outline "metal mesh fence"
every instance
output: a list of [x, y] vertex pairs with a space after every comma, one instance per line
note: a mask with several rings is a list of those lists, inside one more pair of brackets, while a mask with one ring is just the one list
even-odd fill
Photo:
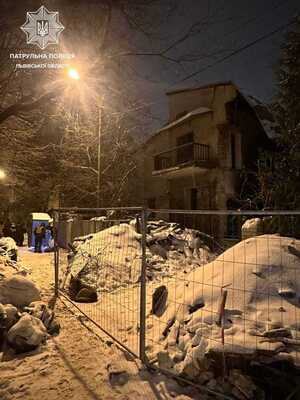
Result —
[[[68, 298], [85, 315], [128, 350], [153, 366], [202, 385], [215, 381], [216, 388], [210, 383], [209, 391], [226, 392], [226, 384], [230, 385], [228, 379], [235, 380], [230, 371], [242, 370], [253, 377], [256, 383], [266, 386], [264, 366], [274, 364], [300, 366], [300, 274], [300, 212], [204, 211], [117, 209], [113, 217], [104, 210], [76, 210], [73, 214], [66, 210], [60, 210], [56, 216], [57, 240], [63, 248], [68, 240], [61, 238], [63, 229], [58, 228], [67, 220], [76, 221], [77, 226], [90, 226], [83, 237], [74, 238], [69, 246], [69, 252], [61, 249], [55, 253], [59, 282], [60, 293]], [[278, 380], [279, 399], [284, 394], [282, 381]], [[291, 374], [285, 375], [281, 372], [281, 376], [291, 380]], [[255, 395], [245, 398], [260, 398]]]
[[[224, 392], [232, 376], [230, 371], [241, 370], [249, 375], [268, 392], [272, 392], [272, 384], [282, 399], [286, 394], [283, 379], [296, 379], [294, 374], [282, 374], [283, 365], [299, 366], [300, 362], [300, 239], [300, 213], [269, 212], [265, 213], [196, 211], [149, 210], [147, 249], [147, 275], [146, 350], [149, 361], [160, 368], [204, 385], [214, 381], [213, 389]], [[275, 364], [280, 365], [281, 377], [276, 384], [266, 378], [266, 370]], [[253, 394], [246, 398], [260, 398]]]
[[[140, 323], [140, 286], [142, 247], [141, 242], [142, 235], [137, 232], [135, 220], [139, 220], [140, 211], [132, 209], [94, 210], [60, 211], [57, 223], [57, 240], [60, 248], [58, 257], [59, 267], [59, 289], [61, 294], [67, 297], [88, 318], [130, 351], [139, 356], [140, 343], [139, 339]], [[84, 233], [78, 236], [73, 233]]]

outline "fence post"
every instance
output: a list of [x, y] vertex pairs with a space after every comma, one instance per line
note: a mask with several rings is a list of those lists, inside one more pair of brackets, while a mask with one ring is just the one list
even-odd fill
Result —
[[146, 348], [146, 273], [147, 269], [146, 250], [147, 221], [147, 213], [145, 207], [141, 211], [141, 219], [140, 223], [141, 233], [141, 244], [142, 252], [141, 267], [140, 290], [140, 347], [139, 351], [140, 355], [140, 358], [143, 363], [147, 362], [145, 346]]
[[59, 212], [55, 211], [53, 217], [53, 223], [54, 243], [54, 264], [55, 282], [54, 284], [55, 296], [58, 297], [59, 291], [59, 251], [58, 238]]

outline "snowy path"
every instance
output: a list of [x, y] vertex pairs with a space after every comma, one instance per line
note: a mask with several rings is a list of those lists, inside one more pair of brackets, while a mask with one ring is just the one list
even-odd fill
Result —
[[[207, 397], [179, 386], [175, 382], [159, 375], [154, 376], [145, 371], [138, 368], [136, 361], [122, 352], [114, 345], [108, 345], [106, 337], [92, 325], [76, 314], [70, 314], [63, 302], [58, 301], [56, 311], [62, 328], [60, 335], [49, 340], [41, 352], [34, 352], [27, 356], [21, 355], [11, 360], [0, 363], [0, 400], [15, 400], [19, 399], [30, 400], [66, 400], [70, 399], [81, 400], [150, 399], [198, 399], [203, 400]], [[20, 251], [21, 261], [32, 270], [31, 278], [42, 288], [42, 294], [48, 297], [52, 292], [51, 285], [54, 276], [52, 259], [53, 255], [49, 254], [37, 254]], [[111, 365], [120, 370], [126, 370], [128, 375], [123, 385], [112, 385], [108, 376], [107, 365]]]

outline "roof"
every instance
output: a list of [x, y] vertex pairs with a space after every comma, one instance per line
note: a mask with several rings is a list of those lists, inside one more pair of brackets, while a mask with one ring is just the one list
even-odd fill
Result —
[[47, 221], [51, 220], [51, 216], [50, 218], [49, 214], [40, 212], [33, 212], [35, 213], [31, 213], [31, 216], [33, 220]]
[[[234, 82], [230, 81], [218, 81], [220, 82], [210, 83], [205, 85], [193, 87], [170, 90], [171, 91], [166, 92], [167, 95], [171, 95], [183, 92], [186, 92], [216, 87], [217, 86], [223, 86], [232, 85], [253, 110], [261, 125], [267, 136], [271, 139], [275, 137], [278, 131], [278, 124], [274, 118], [268, 106], [255, 97], [247, 93], [242, 89], [237, 86]], [[154, 137], [159, 133], [169, 129], [177, 126], [184, 122], [189, 120], [196, 116], [207, 113], [212, 111], [210, 108], [200, 107], [189, 112], [182, 117], [175, 120], [162, 127], [162, 128], [154, 132], [154, 133], [147, 141], [152, 139]]]
[[255, 113], [262, 127], [267, 135], [271, 139], [275, 137], [279, 129], [279, 125], [274, 118], [274, 117], [268, 106], [255, 97], [244, 92], [243, 93], [238, 87], [237, 89], [241, 95], [251, 107]]
[[218, 81], [220, 82], [211, 83], [204, 85], [191, 87], [185, 88], [181, 88], [170, 90], [166, 92], [167, 95], [171, 95], [183, 92], [201, 90], [199, 89], [213, 88], [211, 87], [222, 86], [230, 85], [237, 86], [231, 81]]
[[196, 116], [212, 112], [212, 110], [208, 108], [204, 107], [199, 107], [199, 108], [192, 110], [193, 111], [187, 113], [183, 116], [175, 120], [164, 126], [160, 129], [154, 133], [154, 135], [170, 128], [176, 127], [177, 126], [186, 121], [191, 119]]

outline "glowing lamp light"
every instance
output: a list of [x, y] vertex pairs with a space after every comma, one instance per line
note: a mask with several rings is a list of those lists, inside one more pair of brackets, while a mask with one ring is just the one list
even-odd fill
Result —
[[77, 70], [73, 68], [70, 68], [68, 71], [68, 75], [71, 79], [75, 80], [79, 80], [80, 78], [80, 76]]
[[6, 178], [6, 174], [4, 170], [0, 169], [0, 180], [1, 180]]

